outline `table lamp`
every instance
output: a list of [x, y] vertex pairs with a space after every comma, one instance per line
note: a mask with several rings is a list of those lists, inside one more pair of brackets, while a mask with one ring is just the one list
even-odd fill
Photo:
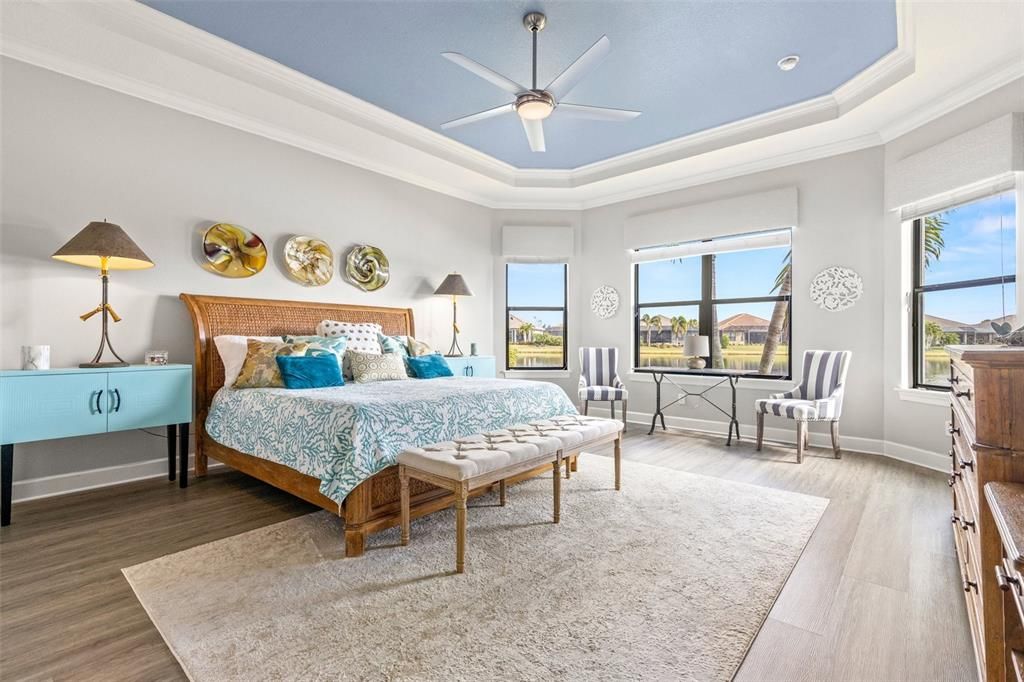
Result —
[[684, 355], [688, 357], [687, 364], [688, 369], [703, 369], [707, 366], [704, 358], [710, 354], [709, 347], [709, 337], [700, 335], [689, 335], [684, 337], [683, 351]]
[[434, 293], [437, 295], [448, 295], [452, 297], [453, 311], [453, 340], [450, 348], [446, 355], [448, 357], [462, 357], [463, 353], [458, 344], [458, 338], [459, 328], [457, 322], [457, 296], [473, 296], [472, 292], [461, 275], [456, 273], [453, 273], [448, 275]]
[[[81, 363], [79, 367], [118, 367], [129, 365], [114, 350], [108, 337], [108, 313], [115, 323], [121, 320], [108, 302], [108, 270], [129, 270], [151, 268], [154, 264], [124, 231], [120, 226], [104, 221], [93, 221], [53, 254], [54, 259], [101, 270], [102, 296], [100, 305], [80, 316], [83, 322], [100, 312], [102, 321], [101, 341], [94, 357], [89, 363]], [[105, 362], [101, 360], [106, 347], [117, 360]]]

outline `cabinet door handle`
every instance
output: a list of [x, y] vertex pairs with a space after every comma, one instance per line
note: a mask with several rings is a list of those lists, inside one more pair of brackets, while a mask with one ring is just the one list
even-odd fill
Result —
[[470, 376], [474, 376], [475, 372], [475, 368], [471, 365], [470, 365], [466, 368], [469, 377]]
[[95, 409], [97, 414], [103, 414], [101, 406], [101, 401], [102, 391], [97, 391], [94, 393], [95, 397]]
[[121, 399], [119, 389], [115, 388], [110, 391], [110, 395], [113, 400], [108, 405], [108, 411], [114, 413], [119, 412], [121, 404]]

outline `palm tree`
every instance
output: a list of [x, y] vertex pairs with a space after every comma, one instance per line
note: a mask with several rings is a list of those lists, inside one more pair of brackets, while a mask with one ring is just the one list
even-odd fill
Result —
[[651, 328], [652, 318], [650, 314], [645, 313], [641, 317], [641, 323], [646, 326], [647, 334], [647, 345], [650, 346], [651, 340]]
[[[789, 301], [784, 299], [776, 302], [769, 325], [758, 370], [760, 374], [769, 374], [773, 366], [775, 357], [783, 331], [786, 325], [789, 306]], [[771, 290], [780, 296], [788, 298], [791, 293], [792, 281], [791, 259], [792, 253], [791, 248], [785, 256], [782, 265]]]
[[937, 345], [946, 339], [945, 334], [938, 323], [929, 320], [925, 322], [925, 338], [927, 345], [932, 346]]
[[939, 260], [941, 252], [944, 247], [944, 229], [947, 224], [946, 220], [942, 216], [945, 214], [937, 214], [924, 217], [924, 228], [923, 243], [925, 267], [928, 267], [935, 262]]
[[529, 322], [526, 322], [521, 325], [520, 330], [523, 335], [524, 342], [532, 342], [532, 333], [536, 326]]
[[673, 335], [677, 340], [681, 342], [682, 338], [685, 337], [689, 325], [689, 321], [684, 315], [678, 315], [670, 319]]
[[[711, 329], [713, 332], [710, 337], [712, 365], [715, 368], [720, 369], [724, 368], [724, 358], [722, 353], [721, 336], [718, 332], [718, 322], [717, 305], [711, 305]], [[712, 300], [716, 296], [717, 284], [716, 255], [712, 254], [708, 258], [710, 273], [711, 296]]]
[[655, 320], [657, 323], [659, 335], [663, 330], [666, 317], [662, 315], [656, 315]]

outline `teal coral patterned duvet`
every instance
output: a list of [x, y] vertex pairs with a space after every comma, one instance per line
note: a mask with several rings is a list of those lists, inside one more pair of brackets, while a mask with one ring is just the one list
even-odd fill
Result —
[[218, 442], [235, 450], [279, 463], [321, 480], [321, 493], [340, 503], [356, 485], [396, 462], [397, 455], [403, 448], [456, 438], [532, 420], [578, 412], [562, 388], [548, 382], [460, 377], [401, 380], [307, 390], [222, 388], [214, 398], [205, 425], [208, 434]]

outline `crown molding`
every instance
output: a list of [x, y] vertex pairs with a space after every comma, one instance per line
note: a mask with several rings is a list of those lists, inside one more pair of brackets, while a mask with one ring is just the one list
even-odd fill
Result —
[[1024, 61], [1017, 60], [983, 77], [943, 91], [942, 97], [895, 121], [891, 115], [870, 126], [840, 124], [837, 120], [914, 72], [915, 38], [910, 3], [896, 2], [898, 48], [832, 92], [814, 99], [571, 170], [519, 169], [325, 84], [131, 0], [82, 0], [72, 3], [30, 0], [0, 4], [0, 54], [11, 58], [428, 189], [491, 208], [581, 210], [879, 145], [1024, 75]]

